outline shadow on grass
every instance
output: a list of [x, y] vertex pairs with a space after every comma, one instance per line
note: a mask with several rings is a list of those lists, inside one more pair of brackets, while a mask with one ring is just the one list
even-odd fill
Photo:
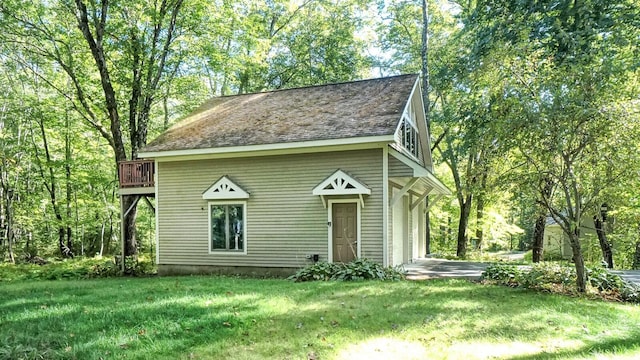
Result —
[[[77, 358], [81, 359], [116, 358], [186, 358], [193, 352], [206, 354], [210, 358], [233, 357], [244, 351], [252, 353], [251, 358], [297, 358], [306, 354], [306, 347], [312, 346], [324, 355], [332, 354], [332, 339], [351, 338], [365, 339], [373, 334], [400, 334], [405, 331], [441, 332], [458, 326], [461, 330], [448, 333], [449, 341], [464, 341], [489, 336], [494, 340], [526, 339], [531, 342], [548, 338], [550, 325], [568, 315], [574, 323], [582, 323], [600, 314], [614, 323], [623, 320], [624, 314], [616, 314], [615, 305], [496, 287], [488, 287], [461, 281], [400, 282], [392, 283], [367, 282], [361, 283], [293, 283], [282, 280], [259, 280], [218, 277], [177, 277], [173, 278], [41, 282], [13, 285], [0, 294], [0, 313], [0, 352], [0, 358], [18, 358], [21, 352], [36, 350], [47, 358]], [[640, 340], [632, 342], [611, 341], [610, 349], [635, 347]], [[548, 355], [559, 356], [563, 350]], [[535, 359], [546, 357], [521, 357]]]

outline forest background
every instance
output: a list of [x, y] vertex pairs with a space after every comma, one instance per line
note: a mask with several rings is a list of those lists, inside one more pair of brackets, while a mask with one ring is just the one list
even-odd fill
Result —
[[[36, 1], [5, 0], [0, 3], [0, 262], [20, 262], [39, 257], [104, 256], [120, 252], [120, 210], [116, 162], [136, 158], [141, 147], [209, 97], [339, 82], [422, 71], [437, 174], [456, 194], [435, 203], [430, 214], [429, 251], [463, 257], [482, 250], [533, 250], [534, 261], [544, 258], [542, 231], [550, 221], [559, 224], [568, 237], [576, 260], [598, 263], [604, 259], [613, 268], [640, 268], [640, 5], [632, 0], [411, 1], [353, 0], [217, 0], [46, 0]], [[137, 197], [126, 197], [124, 206], [135, 208], [124, 221], [127, 255], [146, 254], [154, 259], [155, 223], [152, 207]], [[580, 242], [580, 223], [593, 218], [599, 237]]]

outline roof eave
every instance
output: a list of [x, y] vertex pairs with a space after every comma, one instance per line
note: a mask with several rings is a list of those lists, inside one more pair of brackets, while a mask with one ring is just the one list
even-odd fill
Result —
[[323, 148], [327, 150], [338, 148], [342, 149], [347, 148], [371, 148], [389, 144], [394, 142], [394, 134], [387, 135], [344, 138], [306, 141], [283, 143], [250, 145], [209, 148], [154, 151], [142, 151], [137, 155], [141, 158], [164, 160], [178, 160], [195, 157], [206, 157], [217, 156], [222, 157], [229, 156], [229, 157], [269, 155], [318, 151], [318, 149]]
[[434, 175], [430, 170], [419, 164], [405, 155], [398, 151], [392, 148], [389, 149], [389, 154], [402, 162], [406, 165], [413, 169], [413, 177], [421, 178], [428, 184], [434, 188], [434, 193], [443, 195], [450, 196], [454, 193]]

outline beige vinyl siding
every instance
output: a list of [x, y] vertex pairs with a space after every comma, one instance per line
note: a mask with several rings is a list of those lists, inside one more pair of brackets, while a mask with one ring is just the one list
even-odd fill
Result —
[[394, 157], [389, 154], [389, 178], [402, 177], [413, 177], [413, 169], [408, 166], [401, 161]]
[[[158, 205], [159, 264], [276, 267], [299, 267], [311, 262], [304, 257], [309, 254], [319, 254], [321, 260], [327, 260], [328, 240], [327, 212], [319, 196], [312, 195], [312, 189], [319, 183], [338, 169], [348, 172], [371, 189], [371, 195], [364, 195], [365, 206], [362, 210], [362, 256], [382, 262], [382, 149], [365, 150], [242, 158], [169, 162], [158, 162]], [[224, 174], [251, 195], [247, 201], [246, 238], [247, 254], [210, 254], [208, 232], [208, 201], [202, 199], [202, 193]]]

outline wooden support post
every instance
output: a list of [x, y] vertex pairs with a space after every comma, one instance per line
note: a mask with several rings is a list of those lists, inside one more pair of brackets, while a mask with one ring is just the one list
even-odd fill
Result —
[[120, 225], [121, 231], [121, 270], [124, 275], [125, 269], [125, 235], [124, 220], [125, 214], [123, 200], [123, 196], [120, 196], [120, 206], [121, 210], [120, 215], [121, 213], [120, 219], [121, 221]]

